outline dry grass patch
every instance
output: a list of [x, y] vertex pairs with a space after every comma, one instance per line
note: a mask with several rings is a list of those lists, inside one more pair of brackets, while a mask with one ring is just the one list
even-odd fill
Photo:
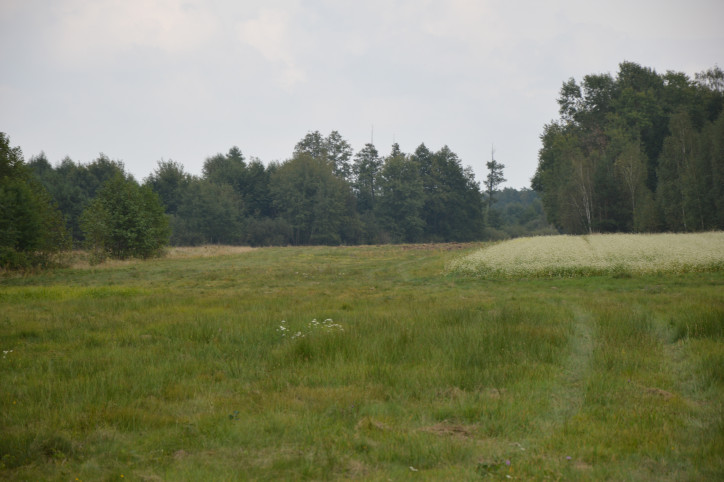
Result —
[[445, 421], [428, 427], [420, 427], [419, 431], [430, 433], [441, 436], [448, 436], [464, 438], [468, 438], [473, 437], [477, 428], [475, 425], [467, 425], [455, 424]]
[[167, 257], [172, 259], [193, 258], [200, 258], [240, 254], [249, 252], [256, 249], [248, 246], [207, 245], [202, 246], [192, 247], [172, 247], [168, 249]]
[[[169, 247], [164, 251], [163, 259], [183, 259], [208, 258], [246, 253], [256, 249], [248, 246], [207, 245], [202, 246], [188, 247]], [[137, 264], [144, 261], [137, 258], [131, 258], [123, 260], [109, 259], [98, 265], [92, 265], [89, 252], [82, 250], [76, 250], [68, 254], [63, 264], [74, 269], [98, 268], [105, 269], [122, 267]]]

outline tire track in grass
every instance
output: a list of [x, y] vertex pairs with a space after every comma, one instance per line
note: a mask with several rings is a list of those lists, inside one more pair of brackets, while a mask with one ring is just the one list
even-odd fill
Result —
[[570, 352], [551, 394], [552, 402], [549, 418], [554, 424], [555, 430], [562, 427], [570, 418], [580, 411], [584, 403], [585, 393], [588, 376], [591, 370], [591, 361], [594, 345], [594, 335], [593, 320], [591, 314], [579, 306], [574, 306], [572, 310], [574, 315], [573, 332], [570, 339]]
[[583, 411], [586, 399], [586, 390], [593, 372], [593, 359], [596, 330], [594, 315], [575, 301], [567, 306], [569, 311], [571, 331], [569, 336], [567, 358], [561, 360], [559, 373], [528, 396], [536, 398], [540, 407], [535, 418], [535, 427], [529, 434], [530, 439], [521, 441], [532, 449], [525, 455], [527, 467], [521, 471], [522, 478], [539, 478], [543, 476], [556, 480], [580, 477], [592, 467], [580, 460], [570, 460], [567, 431], [571, 423], [575, 424], [575, 417]]
[[550, 388], [550, 411], [543, 416], [547, 425], [547, 436], [542, 440], [540, 458], [545, 461], [556, 459], [570, 461], [552, 466], [566, 477], [590, 477], [617, 478], [622, 474], [630, 475], [632, 479], [677, 480], [690, 477], [710, 479], [714, 474], [721, 475], [721, 459], [716, 457], [715, 441], [709, 451], [702, 450], [701, 440], [716, 438], [706, 426], [717, 420], [699, 386], [691, 381], [693, 369], [689, 352], [681, 343], [672, 344], [667, 320], [652, 319], [647, 311], [634, 302], [617, 304], [603, 302], [587, 307], [576, 305], [571, 306], [573, 318], [568, 357]]
[[[537, 400], [540, 405], [535, 418], [535, 427], [529, 434], [530, 439], [522, 441], [524, 445], [529, 445], [532, 450], [525, 455], [530, 465], [524, 473], [523, 477], [539, 478], [544, 475], [553, 479], [565, 478], [564, 473], [565, 469], [575, 470], [579, 476], [581, 470], [589, 470], [590, 466], [580, 461], [570, 461], [565, 457], [570, 453], [566, 447], [568, 437], [566, 433], [569, 424], [584, 408], [587, 388], [593, 371], [593, 356], [596, 332], [595, 319], [592, 313], [578, 304], [569, 304], [568, 309], [572, 316], [567, 357], [561, 361], [559, 373], [529, 395]], [[568, 473], [567, 477], [573, 477], [574, 473]]]
[[707, 354], [721, 353], [722, 341], [720, 336], [709, 334], [703, 336], [676, 334], [674, 322], [669, 323], [670, 318], [659, 318], [659, 337], [662, 341], [667, 373], [671, 374], [675, 397], [681, 397], [681, 404], [679, 417], [680, 427], [672, 441], [672, 453], [686, 472], [693, 473], [698, 478], [714, 480], [724, 480], [724, 460], [721, 455], [724, 444], [724, 400], [716, 388], [717, 381], [711, 378], [712, 373], [706, 374], [702, 372], [702, 364], [706, 362]]

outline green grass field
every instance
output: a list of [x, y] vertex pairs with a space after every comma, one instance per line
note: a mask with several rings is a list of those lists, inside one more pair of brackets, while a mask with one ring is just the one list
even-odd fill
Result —
[[720, 480], [724, 477], [724, 271], [661, 274], [615, 274], [576, 278], [486, 279], [449, 268], [482, 245], [427, 245], [421, 246], [270, 248], [200, 257], [188, 253], [163, 259], [76, 268], [0, 280], [0, 478], [10, 480], [220, 480], [281, 479], [446, 480], [511, 479]]

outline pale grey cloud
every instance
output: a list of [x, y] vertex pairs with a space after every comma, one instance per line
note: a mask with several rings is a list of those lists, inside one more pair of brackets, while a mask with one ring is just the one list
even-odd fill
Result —
[[203, 2], [179, 2], [175, 0], [147, 0], [142, 2], [123, 0], [76, 0], [64, 2], [52, 2], [50, 7], [57, 19], [54, 30], [53, 47], [60, 60], [78, 63], [112, 57], [130, 50], [141, 48], [158, 49], [166, 53], [179, 55], [206, 46], [217, 26], [217, 20], [203, 6]]
[[305, 80], [306, 75], [303, 69], [297, 64], [293, 50], [294, 40], [290, 27], [290, 23], [294, 12], [277, 8], [262, 8], [256, 17], [239, 23], [238, 30], [240, 39], [260, 52], [268, 61], [280, 66], [281, 71], [279, 80], [285, 88], [290, 89], [296, 84]]
[[583, 1], [371, 0], [366, 2], [330, 0], [147, 0], [4, 0], [0, 5], [0, 129], [29, 156], [44, 150], [53, 163], [68, 155], [76, 161], [89, 162], [101, 152], [121, 160], [139, 179], [147, 175], [161, 158], [177, 160], [197, 174], [205, 158], [234, 145], [266, 162], [290, 157], [295, 143], [309, 130], [340, 131], [357, 150], [374, 135], [375, 145], [384, 153], [395, 140], [409, 153], [423, 141], [434, 150], [447, 143], [483, 179], [493, 143], [499, 160], [505, 164], [509, 186], [526, 187], [536, 168], [540, 134], [545, 123], [557, 116], [556, 96], [563, 81], [591, 73], [616, 72], [619, 63], [627, 59], [662, 71], [671, 69], [692, 74], [724, 62], [724, 34], [718, 24], [724, 16], [724, 2], [714, 0], [668, 1]]

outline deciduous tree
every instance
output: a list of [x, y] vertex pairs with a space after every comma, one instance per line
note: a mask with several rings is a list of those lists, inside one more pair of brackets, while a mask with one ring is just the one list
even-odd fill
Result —
[[85, 233], [87, 246], [92, 250], [94, 261], [101, 261], [108, 257], [123, 259], [131, 257], [147, 258], [160, 255], [168, 242], [169, 236], [168, 220], [157, 194], [147, 186], [139, 186], [132, 178], [117, 174], [105, 183], [95, 198], [82, 215], [82, 225]]
[[180, 206], [184, 196], [192, 179], [190, 174], [184, 172], [184, 167], [180, 164], [171, 160], [167, 161], [158, 161], [157, 168], [145, 179], [145, 184], [158, 194], [167, 214], [176, 214]]
[[705, 230], [716, 226], [718, 187], [714, 179], [719, 171], [717, 156], [711, 151], [717, 139], [709, 136], [710, 128], [724, 109], [723, 74], [716, 69], [700, 74], [692, 82], [685, 74], [674, 72], [659, 75], [654, 70], [629, 62], [623, 62], [615, 79], [607, 74], [586, 76], [580, 85], [571, 79], [563, 84], [559, 99], [561, 119], [544, 127], [538, 168], [531, 184], [541, 195], [548, 219], [558, 228], [568, 232], [640, 230]]
[[296, 245], [311, 244], [339, 244], [345, 240], [345, 233], [350, 231], [349, 225], [354, 222], [355, 214], [349, 185], [334, 174], [331, 164], [321, 158], [316, 158], [304, 152], [296, 155], [290, 160], [284, 163], [272, 174], [270, 188], [274, 206], [279, 215], [291, 226], [292, 234], [291, 243]]
[[419, 167], [416, 162], [402, 153], [398, 145], [394, 143], [391, 155], [386, 158], [380, 172], [378, 184], [379, 188], [379, 197], [375, 207], [376, 217], [379, 221], [383, 230], [388, 233], [393, 241], [414, 242], [420, 240], [425, 224], [421, 216], [424, 201], [422, 181], [419, 172]]
[[379, 156], [378, 152], [373, 144], [367, 143], [355, 156], [353, 167], [354, 179], [354, 185], [357, 196], [357, 203], [359, 212], [364, 213], [373, 210], [378, 191], [377, 181], [380, 170], [382, 166], [382, 161]]
[[57, 255], [69, 247], [69, 241], [62, 216], [45, 189], [31, 174], [24, 162], [21, 149], [17, 147], [10, 147], [9, 138], [0, 131], [0, 267], [13, 269], [40, 266], [50, 266], [58, 261]]
[[495, 201], [494, 196], [500, 185], [507, 180], [503, 177], [503, 169], [506, 167], [501, 163], [497, 162], [494, 158], [494, 150], [491, 154], [491, 161], [487, 162], [486, 166], [488, 170], [488, 174], [485, 181], [485, 190], [487, 195], [486, 202], [486, 219], [490, 219], [490, 211]]

